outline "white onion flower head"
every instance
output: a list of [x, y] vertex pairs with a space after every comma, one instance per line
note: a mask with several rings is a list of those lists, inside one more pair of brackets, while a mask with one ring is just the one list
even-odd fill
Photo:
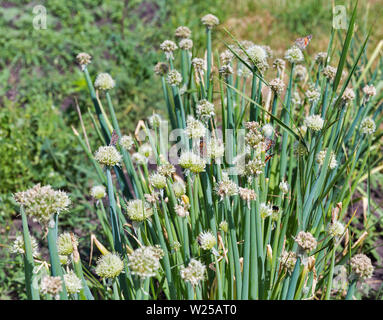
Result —
[[219, 24], [219, 19], [214, 15], [212, 14], [208, 14], [204, 16], [201, 19], [202, 24], [203, 24], [209, 29], [210, 29]]
[[71, 261], [71, 256], [65, 255], [60, 255], [59, 253], [58, 258], [59, 256], [59, 261], [61, 265], [68, 265]]
[[334, 221], [334, 222], [329, 224], [328, 228], [328, 232], [332, 237], [337, 238], [338, 238], [343, 235], [343, 234], [345, 230], [345, 226], [339, 221]]
[[258, 45], [254, 45], [249, 48], [248, 47], [247, 53], [251, 59], [252, 64], [253, 62], [258, 68], [259, 66], [259, 65], [265, 62], [268, 56], [266, 50], [262, 47]]
[[286, 269], [290, 274], [293, 272], [297, 259], [296, 253], [291, 251], [290, 252], [283, 250], [281, 255], [279, 259], [279, 261], [282, 267]]
[[158, 166], [157, 171], [160, 175], [162, 175], [166, 177], [169, 177], [173, 175], [176, 171], [175, 167], [170, 163], [168, 162], [169, 163], [165, 163]]
[[306, 78], [307, 74], [307, 70], [305, 66], [301, 65], [297, 65], [294, 69], [294, 74], [296, 78], [297, 81], [302, 81]]
[[58, 275], [57, 277], [53, 276], [44, 276], [41, 281], [40, 285], [40, 289], [41, 293], [45, 294], [49, 294], [52, 295], [57, 301], [59, 298], [59, 294], [62, 290], [62, 281], [60, 277]]
[[294, 46], [290, 48], [285, 52], [285, 57], [283, 57], [291, 63], [297, 63], [303, 61], [304, 57], [302, 51], [296, 46]]
[[234, 57], [234, 54], [228, 49], [224, 51], [220, 54], [220, 58], [222, 62], [222, 64], [227, 65], [225, 64], [230, 64]]
[[201, 73], [201, 76], [204, 72], [205, 69], [206, 71], [206, 63], [204, 59], [200, 58], [193, 58], [191, 64], [192, 62], [193, 68], [194, 66], [195, 71]]
[[80, 278], [78, 278], [76, 274], [72, 271], [68, 272], [70, 273], [64, 274], [64, 280], [66, 289], [69, 294], [72, 294], [79, 293], [83, 286], [82, 287], [82, 282]]
[[[73, 246], [71, 234], [68, 232], [66, 232], [62, 234], [57, 238], [57, 249], [59, 254], [62, 255], [68, 255], [72, 254], [74, 249]], [[78, 241], [77, 237], [74, 237], [76, 246], [78, 245]]]
[[228, 232], [228, 222], [224, 220], [220, 222], [219, 226], [220, 230], [221, 230], [226, 233]]
[[97, 200], [99, 200], [105, 197], [106, 195], [106, 188], [102, 185], [97, 185], [92, 187], [90, 193], [93, 198]]
[[217, 242], [216, 238], [212, 232], [211, 231], [207, 231], [205, 232], [201, 232], [198, 237], [197, 239], [199, 244], [202, 249], [206, 250], [210, 250], [215, 246]]
[[122, 159], [122, 156], [114, 146], [102, 146], [96, 151], [95, 156], [94, 156], [96, 161], [100, 163], [101, 165], [108, 166], [112, 167], [113, 166], [119, 165]]
[[169, 85], [174, 86], [179, 86], [181, 83], [183, 79], [182, 80], [182, 75], [176, 70], [172, 70], [168, 72], [167, 77], [167, 81]]
[[323, 69], [322, 72], [325, 78], [326, 77], [329, 81], [333, 81], [336, 75], [337, 70], [336, 68], [329, 65]]
[[156, 75], [163, 76], [167, 74], [169, 70], [169, 67], [167, 63], [162, 62], [158, 62], [154, 67], [154, 71]]
[[161, 116], [158, 114], [154, 113], [153, 115], [148, 118], [150, 126], [153, 128], [157, 128], [160, 127], [162, 120]]
[[266, 219], [264, 218], [271, 216], [273, 212], [272, 207], [270, 204], [262, 203], [260, 205], [259, 211], [260, 209], [260, 215], [262, 219]]
[[323, 128], [324, 120], [319, 116], [321, 115], [309, 115], [311, 116], [307, 116], [304, 121], [304, 125], [308, 128], [312, 130], [317, 131], [321, 130]]
[[173, 52], [178, 49], [176, 43], [170, 40], [164, 40], [160, 45], [161, 50], [165, 53], [167, 60], [174, 59]]
[[300, 231], [296, 237], [295, 236], [295, 241], [300, 247], [301, 248], [306, 251], [311, 251], [315, 249], [317, 245], [317, 241], [313, 235], [309, 232]]
[[193, 41], [190, 39], [182, 39], [179, 43], [179, 47], [183, 50], [190, 51], [192, 49], [193, 45]]
[[187, 151], [182, 153], [179, 159], [179, 163], [181, 167], [190, 171], [194, 173], [199, 173], [204, 171], [205, 169], [206, 163], [205, 159], [204, 159], [197, 155], [192, 152]]
[[94, 85], [96, 89], [100, 90], [105, 91], [109, 90], [115, 87], [115, 82], [111, 76], [107, 73], [100, 73], [96, 78]]
[[215, 114], [214, 104], [205, 99], [201, 99], [197, 104], [196, 109], [198, 117], [203, 119], [207, 119], [214, 116]]
[[26, 214], [39, 222], [44, 225], [48, 224], [51, 220], [54, 214], [57, 213], [58, 214], [63, 211], [67, 211], [69, 206], [71, 202], [68, 196], [65, 192], [58, 190], [54, 190], [50, 185], [44, 186], [38, 184], [33, 187], [25, 191], [16, 193], [14, 196], [16, 202], [24, 208]]
[[305, 93], [306, 96], [309, 102], [315, 102], [319, 100], [321, 94], [320, 91], [314, 88], [309, 88]]
[[216, 138], [212, 138], [207, 145], [207, 154], [213, 159], [219, 159], [223, 156], [225, 151], [223, 142], [220, 140]]
[[[25, 254], [25, 248], [24, 239], [22, 235], [18, 235], [12, 244], [12, 245], [10, 248], [10, 252], [16, 254]], [[32, 256], [35, 257], [39, 256], [39, 252], [38, 243], [35, 237], [31, 236], [30, 238], [31, 242], [32, 252]]]
[[151, 143], [145, 143], [141, 145], [138, 151], [141, 155], [147, 158], [151, 157], [152, 153], [153, 155], [153, 150], [150, 144]]
[[363, 88], [363, 92], [367, 97], [368, 98], [369, 98], [375, 95], [376, 95], [376, 88], [372, 85], [367, 85]]
[[356, 254], [356, 255], [352, 257], [350, 262], [351, 266], [352, 272], [362, 279], [367, 279], [372, 277], [374, 271], [374, 267], [372, 265], [370, 258], [363, 254]]
[[254, 201], [256, 198], [256, 193], [254, 190], [246, 188], [243, 188], [239, 187], [238, 191], [239, 195], [242, 200], [247, 202], [248, 207], [250, 210], [250, 201]]
[[194, 118], [193, 116], [189, 115], [187, 119], [186, 127], [185, 132], [187, 136], [191, 139], [200, 138], [206, 135], [206, 128], [202, 122]]
[[183, 218], [187, 216], [189, 216], [189, 214], [188, 207], [183, 205], [176, 205], [175, 204], [174, 209], [176, 213], [179, 217]]
[[222, 201], [224, 197], [228, 197], [233, 196], [238, 194], [238, 185], [233, 181], [228, 179], [224, 179], [217, 183], [216, 182], [215, 189], [216, 192], [220, 197]]
[[124, 264], [118, 253], [107, 253], [107, 254], [100, 257], [97, 262], [97, 267], [96, 265], [95, 271], [97, 275], [104, 279], [113, 279], [120, 275], [120, 274], [123, 270], [124, 266]]
[[[319, 152], [316, 157], [316, 161], [321, 167], [324, 163], [327, 152], [327, 149], [326, 149]], [[336, 168], [338, 164], [335, 156], [334, 152], [331, 151], [329, 162], [329, 168], [332, 169]]]
[[265, 124], [262, 128], [262, 131], [267, 138], [271, 138], [272, 134], [273, 134], [274, 130], [273, 126], [270, 124], [269, 123]]
[[175, 36], [176, 38], [185, 39], [190, 38], [191, 34], [191, 30], [188, 27], [184, 26], [180, 26], [176, 28], [175, 32]]
[[151, 185], [155, 188], [159, 189], [163, 189], [165, 188], [167, 184], [166, 183], [166, 178], [165, 176], [158, 173], [154, 173], [149, 177], [149, 181]]
[[279, 78], [274, 78], [276, 79], [271, 80], [269, 84], [272, 91], [276, 93], [275, 94], [279, 95], [283, 92], [285, 85], [283, 81]]
[[355, 99], [355, 92], [350, 88], [346, 88], [342, 96], [342, 100], [346, 103], [347, 103]]
[[76, 59], [78, 63], [82, 68], [86, 66], [91, 63], [91, 58], [92, 58], [88, 53], [82, 52], [78, 54], [77, 53]]
[[327, 60], [327, 52], [320, 52], [316, 54], [314, 59], [316, 63], [320, 64], [324, 64]]
[[376, 126], [374, 120], [370, 117], [366, 117], [368, 118], [363, 119], [362, 123], [361, 121], [360, 129], [363, 134], [365, 134], [370, 135], [374, 133], [376, 129]]
[[232, 74], [233, 74], [233, 69], [230, 65], [226, 64], [228, 65], [222, 65], [219, 69], [219, 74], [222, 76], [226, 77]]
[[284, 70], [286, 62], [284, 62], [286, 61], [280, 58], [278, 58], [273, 61], [273, 67], [277, 69], [280, 73], [281, 72]]
[[144, 246], [137, 249], [132, 252], [129, 256], [129, 260], [128, 265], [133, 275], [137, 275], [141, 278], [147, 278], [152, 277], [156, 275], [156, 271], [161, 267], [160, 260], [164, 255], [163, 250], [158, 246]]
[[147, 219], [153, 214], [153, 210], [150, 208], [149, 204], [140, 199], [136, 199], [134, 200], [130, 200], [127, 204], [127, 213], [129, 217], [132, 221], [141, 222]]
[[148, 162], [148, 158], [141, 154], [141, 153], [135, 152], [137, 153], [133, 153], [131, 158], [133, 162], [140, 165], [144, 165]]
[[189, 263], [187, 267], [182, 267], [180, 271], [181, 278], [186, 282], [190, 282], [193, 287], [195, 287], [199, 282], [204, 280], [205, 278], [206, 266], [204, 265], [199, 261], [193, 258], [192, 258]]
[[133, 147], [134, 143], [134, 139], [129, 135], [123, 135], [120, 139], [119, 143], [121, 147], [128, 151]]
[[298, 91], [294, 91], [293, 96], [292, 94], [291, 102], [294, 104], [298, 105], [302, 103], [302, 100], [300, 96]]

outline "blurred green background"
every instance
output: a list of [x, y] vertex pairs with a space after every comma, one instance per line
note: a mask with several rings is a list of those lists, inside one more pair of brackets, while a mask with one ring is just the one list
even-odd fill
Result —
[[[75, 139], [71, 126], [79, 128], [79, 120], [74, 101], [78, 100], [86, 127], [90, 129], [91, 123], [87, 110], [92, 107], [82, 73], [75, 61], [76, 53], [87, 52], [94, 58], [89, 68], [93, 80], [99, 72], [109, 72], [117, 83], [112, 95], [122, 131], [126, 133], [134, 129], [138, 120], [146, 117], [154, 111], [165, 114], [160, 81], [153, 75], [153, 67], [162, 57], [158, 46], [164, 39], [172, 39], [175, 28], [184, 24], [191, 29], [195, 48], [199, 48], [205, 40], [205, 32], [200, 23], [200, 18], [210, 12], [219, 17], [222, 23], [215, 33], [215, 48], [224, 48], [223, 40], [227, 37], [222, 27], [227, 27], [239, 38], [270, 46], [278, 57], [299, 36], [313, 34], [313, 39], [308, 49], [309, 55], [326, 49], [329, 32], [331, 28], [331, 0], [235, 0], [231, 1], [215, 0], [194, 1], [190, 0], [146, 1], [131, 0], [31, 1], [18, 0], [0, 2], [0, 29], [2, 33], [0, 40], [0, 244], [4, 249], [20, 230], [12, 196], [14, 192], [26, 189], [39, 182], [69, 191], [74, 204], [70, 214], [63, 216], [63, 226], [73, 227], [81, 225], [80, 233], [88, 234], [97, 229], [89, 217], [89, 189], [96, 178], [87, 163], [83, 152]], [[10, 299], [23, 298], [23, 275], [21, 259], [9, 256], [8, 250], [0, 250], [0, 299]], [[360, 1], [361, 13], [358, 18], [358, 26], [365, 30], [375, 21], [369, 49], [373, 50], [377, 43], [382, 37], [383, 7], [378, 0]], [[33, 8], [41, 3], [47, 9], [47, 30], [34, 30], [32, 22], [34, 17]], [[88, 130], [92, 151], [95, 147], [92, 130]], [[349, 1], [335, 1], [341, 5], [350, 5]], [[204, 53], [196, 51], [200, 57]]]

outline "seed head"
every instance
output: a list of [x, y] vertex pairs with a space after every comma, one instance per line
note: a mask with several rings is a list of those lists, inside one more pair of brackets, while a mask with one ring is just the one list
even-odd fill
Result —
[[129, 260], [128, 265], [133, 275], [137, 275], [141, 278], [145, 278], [152, 277], [156, 275], [156, 271], [161, 267], [159, 260], [164, 256], [164, 251], [157, 245], [155, 246], [144, 246], [137, 249], [132, 252], [129, 256]]
[[78, 63], [82, 68], [86, 66], [91, 63], [91, 60], [92, 58], [88, 53], [82, 52], [76, 56], [76, 59]]
[[186, 50], [188, 51], [192, 49], [193, 45], [193, 41], [190, 39], [183, 39], [179, 42], [179, 46], [182, 50]]
[[293, 251], [288, 252], [284, 250], [283, 250], [281, 255], [279, 259], [281, 266], [285, 269], [291, 274], [293, 272], [296, 262], [297, 258], [296, 253], [292, 252]]
[[133, 221], [141, 222], [149, 218], [153, 213], [152, 209], [150, 207], [147, 203], [142, 200], [138, 199], [134, 199], [136, 200], [130, 200], [127, 204], [127, 213], [130, 219]]
[[96, 161], [100, 163], [101, 165], [108, 166], [112, 167], [113, 166], [119, 165], [122, 159], [121, 155], [114, 146], [101, 146], [96, 152], [94, 157]]
[[124, 267], [124, 264], [120, 257], [117, 253], [106, 253], [108, 254], [102, 256], [98, 259], [96, 268], [95, 269], [96, 274], [102, 278], [114, 279], [115, 278], [121, 273]]
[[96, 78], [94, 85], [96, 89], [100, 90], [105, 91], [109, 90], [115, 87], [115, 82], [111, 76], [107, 73], [100, 73]]
[[104, 198], [106, 195], [106, 190], [104, 186], [102, 185], [97, 185], [92, 187], [90, 193], [93, 198], [97, 200]]
[[189, 263], [190, 264], [186, 267], [182, 267], [180, 271], [181, 278], [185, 281], [191, 283], [194, 288], [197, 284], [198, 286], [199, 281], [203, 281], [205, 278], [206, 266], [201, 263], [201, 262], [197, 260], [192, 258]]
[[179, 26], [175, 31], [175, 37], [178, 38], [183, 39], [190, 38], [191, 34], [191, 30], [188, 27], [184, 26]]
[[303, 250], [307, 251], [311, 251], [315, 249], [317, 245], [317, 241], [311, 233], [309, 232], [300, 231], [296, 237], [295, 236], [295, 241]]
[[371, 278], [373, 274], [374, 270], [374, 266], [373, 268], [370, 258], [363, 254], [356, 254], [356, 255], [352, 257], [350, 262], [353, 273], [357, 275], [359, 278], [364, 279]]
[[209, 29], [210, 29], [219, 24], [219, 19], [215, 16], [211, 14], [208, 14], [204, 16], [201, 18], [202, 25], [203, 24]]

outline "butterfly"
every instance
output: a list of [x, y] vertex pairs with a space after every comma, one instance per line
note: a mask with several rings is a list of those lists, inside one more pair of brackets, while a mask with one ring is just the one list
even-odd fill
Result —
[[295, 41], [295, 45], [299, 47], [302, 50], [304, 50], [307, 46], [311, 40], [312, 39], [312, 35], [308, 35], [308, 36], [296, 39]]
[[111, 138], [110, 143], [109, 145], [111, 146], [115, 146], [117, 144], [119, 137], [115, 130], [113, 130]]
[[265, 158], [265, 163], [266, 163], [274, 156], [274, 152], [273, 154], [267, 155]]

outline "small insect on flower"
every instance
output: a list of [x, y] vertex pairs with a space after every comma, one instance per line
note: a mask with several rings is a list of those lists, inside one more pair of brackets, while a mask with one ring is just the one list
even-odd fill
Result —
[[129, 259], [128, 265], [133, 275], [137, 275], [141, 278], [147, 278], [152, 277], [156, 275], [156, 271], [161, 267], [159, 260], [164, 256], [164, 251], [157, 245], [155, 246], [144, 246], [137, 249], [132, 252], [129, 256], [128, 261]]
[[[16, 254], [25, 254], [25, 248], [24, 239], [22, 235], [18, 235], [12, 244], [12, 245], [10, 248], [10, 252]], [[31, 235], [30, 240], [31, 240], [32, 254], [33, 257], [37, 257], [39, 256], [39, 252], [38, 243], [36, 239], [32, 236]]]
[[108, 253], [98, 258], [100, 259], [97, 260], [97, 265], [95, 269], [96, 274], [102, 278], [113, 279], [120, 275], [124, 267], [124, 264], [120, 257], [117, 253]]
[[102, 146], [96, 151], [95, 156], [94, 156], [96, 161], [100, 163], [101, 165], [108, 166], [112, 167], [113, 166], [119, 165], [122, 159], [122, 156], [114, 146]]
[[311, 34], [305, 37], [299, 38], [296, 39], [295, 44], [299, 49], [304, 50], [307, 46], [311, 40], [312, 39], [312, 35]]
[[154, 67], [154, 71], [156, 75], [163, 76], [167, 74], [169, 70], [169, 67], [167, 63], [162, 62], [158, 62]]
[[201, 232], [198, 237], [197, 240], [201, 248], [205, 250], [210, 250], [215, 246], [217, 242], [216, 238], [212, 232], [211, 231], [207, 231], [205, 232]]
[[376, 129], [376, 127], [375, 123], [371, 117], [366, 117], [368, 118], [363, 119], [362, 123], [361, 121], [360, 129], [363, 134], [365, 134], [370, 135], [374, 133]]
[[106, 195], [106, 188], [102, 185], [92, 186], [90, 193], [93, 198], [97, 200], [99, 200], [105, 197]]
[[199, 282], [205, 280], [206, 266], [204, 265], [199, 261], [193, 258], [192, 258], [189, 263], [187, 267], [182, 267], [180, 271], [181, 278], [186, 282], [190, 282], [193, 287], [197, 286]]
[[96, 89], [100, 90], [105, 91], [109, 90], [115, 87], [115, 82], [111, 76], [107, 73], [100, 73], [96, 78], [94, 85]]

